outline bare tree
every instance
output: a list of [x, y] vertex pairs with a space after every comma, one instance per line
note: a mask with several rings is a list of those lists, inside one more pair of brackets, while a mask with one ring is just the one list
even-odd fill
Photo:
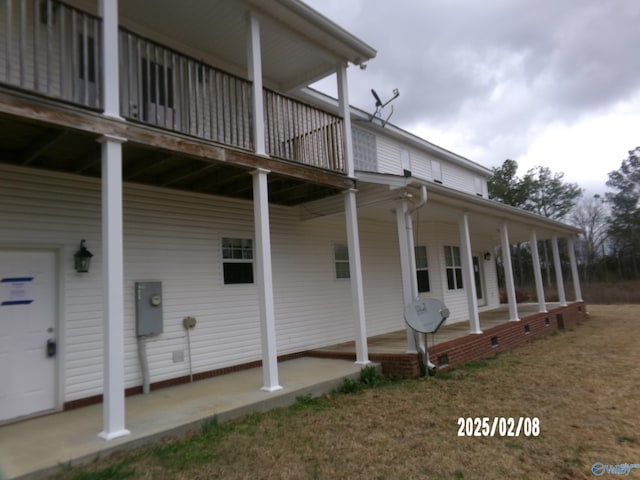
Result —
[[582, 236], [582, 247], [580, 250], [580, 259], [583, 266], [585, 281], [588, 281], [589, 270], [594, 265], [600, 257], [604, 257], [603, 249], [608, 237], [608, 225], [607, 218], [609, 214], [607, 206], [604, 200], [601, 196], [596, 194], [592, 197], [583, 199], [576, 207], [570, 215], [570, 220], [573, 225], [583, 230]]

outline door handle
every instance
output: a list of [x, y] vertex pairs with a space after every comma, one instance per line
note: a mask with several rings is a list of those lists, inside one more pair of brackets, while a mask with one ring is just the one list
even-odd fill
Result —
[[56, 342], [54, 339], [49, 339], [47, 340], [46, 349], [46, 353], [49, 358], [53, 357], [56, 355], [56, 351], [57, 347]]

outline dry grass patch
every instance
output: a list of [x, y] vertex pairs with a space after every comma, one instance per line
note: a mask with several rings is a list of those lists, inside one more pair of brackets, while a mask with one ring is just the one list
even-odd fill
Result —
[[[594, 478], [590, 468], [596, 461], [607, 464], [640, 463], [640, 431], [638, 389], [640, 382], [640, 350], [636, 344], [640, 334], [640, 306], [591, 306], [591, 320], [573, 329], [532, 343], [515, 351], [429, 378], [405, 381], [349, 395], [339, 394], [317, 399], [302, 398], [298, 405], [224, 425], [210, 424], [202, 434], [116, 455], [83, 469], [73, 469], [55, 477], [63, 480], [89, 478], [198, 479], [492, 479], [501, 478], [540, 479], [556, 478], [571, 479]], [[458, 417], [500, 417], [539, 417], [541, 432], [539, 437], [458, 438]], [[121, 471], [104, 477], [106, 467]]]

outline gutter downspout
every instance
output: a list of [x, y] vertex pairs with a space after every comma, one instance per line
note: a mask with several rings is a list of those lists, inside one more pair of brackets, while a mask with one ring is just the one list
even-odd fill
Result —
[[412, 208], [408, 210], [407, 215], [410, 215], [418, 209], [426, 204], [428, 200], [427, 191], [426, 185], [421, 185], [421, 198], [419, 202]]
[[[405, 220], [407, 235], [407, 242], [409, 249], [410, 265], [414, 273], [416, 269], [414, 237], [413, 230], [412, 214], [427, 203], [427, 190], [425, 185], [421, 185], [421, 196], [420, 201], [415, 204], [412, 208], [408, 209], [405, 214]], [[418, 291], [417, 280], [413, 274], [412, 279], [412, 296], [414, 300], [418, 299], [419, 293]]]
[[[405, 220], [410, 264], [412, 273], [416, 271], [415, 248], [413, 228], [412, 214], [427, 203], [427, 190], [425, 185], [422, 185], [420, 201], [415, 204], [412, 208], [407, 210], [405, 214]], [[414, 331], [415, 344], [423, 355], [423, 359], [426, 359], [427, 368], [433, 369], [436, 366], [429, 361], [426, 340], [426, 335], [424, 336]], [[411, 276], [412, 295], [415, 301], [419, 296], [417, 281], [415, 274]]]

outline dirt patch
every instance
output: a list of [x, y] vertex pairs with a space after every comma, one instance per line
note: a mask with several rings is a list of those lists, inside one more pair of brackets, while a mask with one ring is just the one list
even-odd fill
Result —
[[[184, 439], [117, 455], [82, 470], [73, 470], [55, 478], [96, 478], [110, 468], [115, 474], [98, 478], [209, 479], [398, 479], [424, 478], [443, 479], [549, 478], [580, 479], [595, 478], [590, 470], [597, 461], [607, 465], [640, 463], [640, 430], [638, 390], [640, 383], [640, 306], [589, 306], [590, 319], [574, 328], [534, 342], [519, 349], [429, 378], [410, 380], [352, 395], [335, 395], [249, 418], [214, 430], [212, 435]], [[540, 419], [539, 437], [458, 437], [459, 417], [523, 417]], [[630, 474], [640, 478], [640, 469]], [[74, 477], [84, 473], [96, 476]]]

